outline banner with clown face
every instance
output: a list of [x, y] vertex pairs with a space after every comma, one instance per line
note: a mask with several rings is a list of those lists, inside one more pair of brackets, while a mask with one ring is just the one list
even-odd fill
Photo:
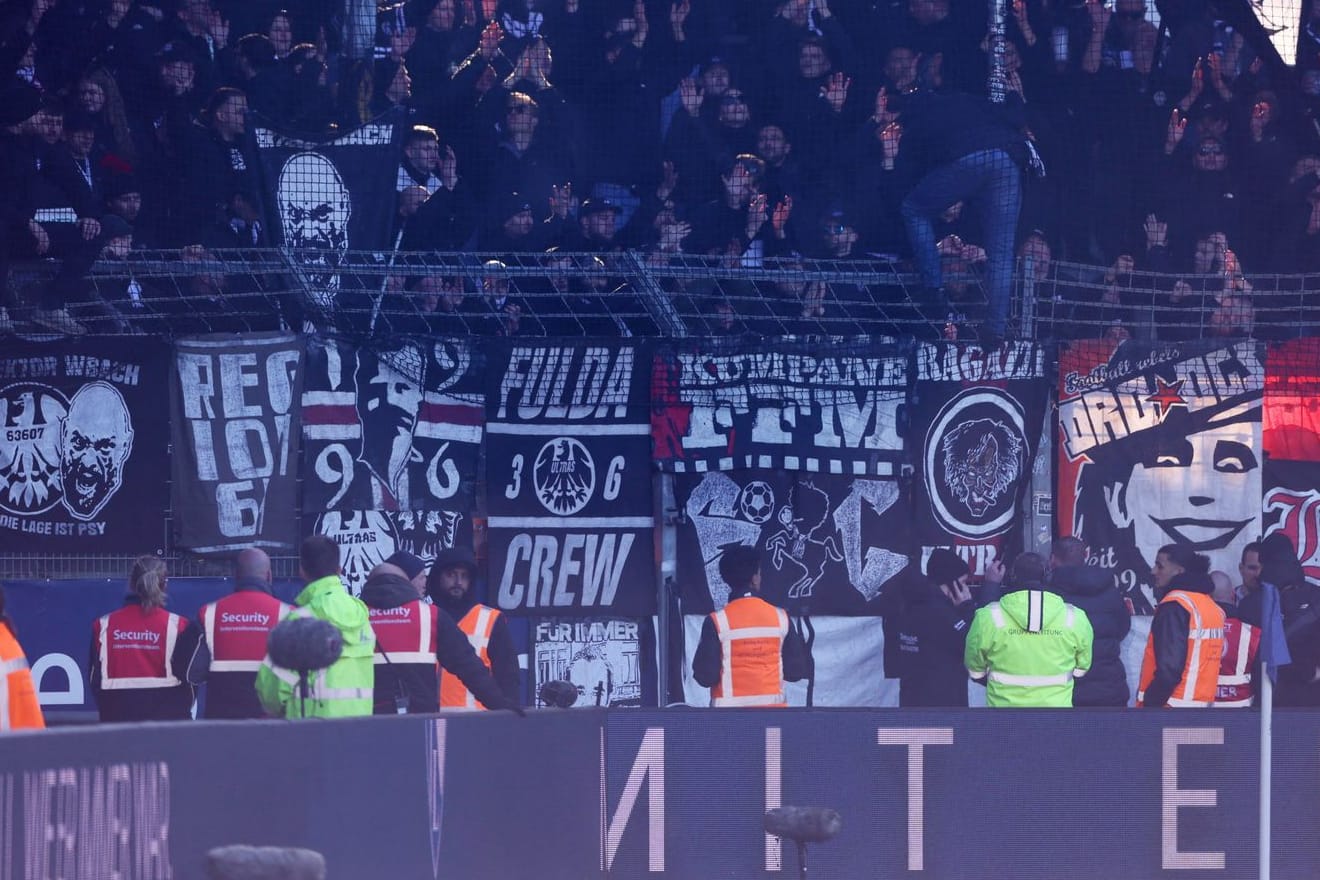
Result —
[[1128, 341], [1116, 348], [1104, 342], [1082, 343], [1060, 353], [1057, 527], [1060, 535], [1074, 535], [1087, 543], [1091, 563], [1110, 573], [1136, 613], [1150, 613], [1155, 602], [1150, 570], [1161, 546], [1179, 543], [1207, 556], [1212, 570], [1236, 572], [1243, 549], [1260, 535], [1262, 484], [1261, 404], [1265, 379], [1264, 350], [1259, 343], [1192, 342], [1166, 346]]
[[988, 562], [1014, 554], [1022, 546], [1023, 506], [1045, 414], [1044, 351], [1032, 342], [1014, 342], [988, 354], [970, 345], [924, 344], [918, 350], [908, 445], [916, 459], [916, 528], [923, 562], [936, 547], [950, 548], [967, 562], [974, 578], [983, 575]]
[[10, 340], [0, 356], [0, 543], [9, 548], [38, 552], [149, 552], [165, 547], [165, 518], [168, 505], [168, 407], [161, 404], [166, 399], [169, 349], [165, 342], [86, 340], [34, 343]]

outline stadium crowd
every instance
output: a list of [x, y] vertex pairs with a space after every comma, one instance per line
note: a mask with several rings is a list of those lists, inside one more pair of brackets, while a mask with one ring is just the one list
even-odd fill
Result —
[[[198, 261], [211, 249], [272, 245], [251, 134], [256, 117], [283, 131], [324, 139], [399, 108], [409, 121], [397, 183], [396, 238], [405, 251], [491, 251], [512, 260], [548, 251], [608, 253], [638, 248], [656, 263], [704, 254], [729, 267], [800, 267], [803, 260], [906, 259], [910, 253], [899, 206], [914, 183], [915, 150], [903, 151], [905, 105], [916, 88], [986, 93], [988, 49], [986, 4], [928, 0], [793, 0], [721, 2], [706, 0], [412, 0], [378, 9], [374, 50], [344, 45], [344, 9], [322, 0], [281, 5], [269, 0], [9, 0], [0, 19], [0, 56], [7, 72], [0, 163], [6, 193], [2, 262], [57, 256], [62, 269], [41, 291], [33, 320], [63, 333], [85, 330], [64, 307], [89, 297], [83, 277], [95, 259], [122, 259], [143, 248], [177, 248]], [[1156, 306], [1183, 313], [1183, 331], [1238, 335], [1253, 329], [1251, 272], [1320, 272], [1320, 43], [1307, 26], [1297, 68], [1272, 67], [1232, 22], [1237, 6], [1171, 0], [1160, 4], [1158, 30], [1145, 0], [1013, 0], [1006, 20], [1005, 81], [1049, 173], [1026, 181], [1017, 237], [1028, 294], [1046, 303], [1065, 301], [1077, 335], [1145, 333], [1135, 312], [1140, 288], [1157, 285]], [[385, 288], [443, 326], [449, 312], [494, 311], [489, 333], [550, 332], [513, 293], [466, 300], [483, 284], [472, 278], [397, 277]], [[751, 298], [777, 301], [770, 314], [797, 320], [884, 312], [890, 291], [807, 281], [786, 270], [784, 282], [753, 287]], [[978, 217], [955, 203], [937, 229], [946, 268], [974, 275], [986, 259]], [[712, 332], [744, 332], [746, 306], [725, 285], [701, 304]], [[1102, 282], [1072, 285], [1051, 266], [1060, 260], [1107, 267]], [[216, 301], [225, 293], [223, 277], [200, 275], [182, 293]], [[125, 315], [143, 291], [131, 283], [96, 295]], [[584, 300], [598, 295], [587, 274], [572, 278]], [[1145, 271], [1188, 274], [1148, 283], [1132, 280]], [[615, 320], [600, 332], [636, 331]], [[0, 331], [13, 330], [10, 314], [0, 312]]]

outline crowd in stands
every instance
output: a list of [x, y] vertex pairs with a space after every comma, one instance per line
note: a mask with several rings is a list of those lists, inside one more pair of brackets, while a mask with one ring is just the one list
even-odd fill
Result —
[[[989, 54], [985, 3], [936, 0], [410, 0], [378, 9], [374, 52], [345, 45], [345, 8], [318, 0], [88, 0], [10, 0], [0, 20], [0, 51], [8, 75], [0, 165], [6, 194], [3, 262], [57, 256], [63, 268], [42, 292], [34, 319], [63, 333], [83, 330], [62, 306], [81, 298], [80, 279], [97, 258], [122, 259], [143, 248], [176, 248], [199, 259], [210, 249], [273, 246], [251, 134], [255, 120], [311, 139], [328, 138], [395, 110], [408, 127], [397, 179], [396, 239], [403, 250], [493, 252], [510, 260], [551, 252], [642, 251], [658, 265], [685, 255], [716, 257], [724, 267], [800, 267], [803, 260], [906, 259], [909, 253], [898, 206], [914, 182], [903, 144], [905, 97], [917, 86], [986, 93]], [[1143, 334], [1140, 272], [1170, 273], [1152, 304], [1172, 312], [1199, 311], [1183, 332], [1237, 335], [1253, 330], [1252, 273], [1320, 273], [1320, 42], [1307, 24], [1296, 69], [1283, 67], [1244, 37], [1239, 7], [1219, 0], [1160, 3], [1157, 29], [1146, 0], [1011, 0], [1004, 49], [1008, 101], [1019, 102], [1049, 174], [1027, 181], [1018, 237], [1027, 294], [1047, 303], [1066, 299], [1076, 335]], [[769, 313], [805, 319], [886, 309], [888, 292], [792, 280], [754, 288], [755, 297], [779, 302]], [[399, 277], [386, 288], [431, 313], [468, 309], [477, 281]], [[985, 259], [975, 218], [955, 204], [944, 214], [940, 248], [951, 270], [975, 276]], [[703, 307], [716, 333], [746, 330], [738, 297], [715, 296]], [[1050, 267], [1058, 260], [1107, 267], [1102, 281], [1071, 283]], [[499, 333], [546, 332], [500, 305], [489, 327]], [[585, 276], [575, 276], [584, 297], [596, 296]], [[603, 332], [636, 330], [610, 320]], [[1320, 31], [1320, 2], [1308, 14]], [[216, 299], [224, 290], [189, 291]]]

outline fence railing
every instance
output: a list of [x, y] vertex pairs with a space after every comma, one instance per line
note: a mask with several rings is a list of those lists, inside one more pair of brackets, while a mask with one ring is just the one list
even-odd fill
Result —
[[[939, 315], [918, 298], [919, 280], [901, 264], [883, 260], [723, 259], [642, 252], [519, 254], [291, 251], [286, 249], [133, 252], [128, 259], [99, 261], [86, 279], [86, 299], [70, 304], [70, 312], [92, 333], [150, 333], [170, 336], [277, 328], [331, 330], [358, 335], [438, 334], [443, 335], [605, 336], [820, 335], [930, 334]], [[1156, 273], [1064, 263], [1020, 265], [1014, 292], [1014, 326], [1019, 336], [1044, 340], [1090, 338], [1111, 334], [1174, 340], [1215, 336], [1290, 337], [1320, 327], [1320, 276]], [[977, 263], [950, 260], [945, 284], [954, 310], [973, 328], [982, 316], [986, 300]], [[19, 307], [12, 310], [19, 332], [42, 332], [28, 321], [28, 310], [53, 263], [22, 266], [13, 276]]]

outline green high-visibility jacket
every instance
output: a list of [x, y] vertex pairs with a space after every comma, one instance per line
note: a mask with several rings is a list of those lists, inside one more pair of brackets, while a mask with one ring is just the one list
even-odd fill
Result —
[[374, 652], [376, 639], [369, 622], [367, 606], [348, 593], [337, 575], [309, 582], [295, 599], [296, 607], [285, 619], [312, 616], [334, 625], [340, 632], [344, 647], [340, 657], [331, 667], [310, 673], [308, 697], [304, 702], [301, 698], [298, 672], [273, 665], [268, 655], [257, 672], [256, 688], [263, 707], [272, 716], [291, 718], [369, 716], [373, 714]]
[[1091, 667], [1093, 632], [1085, 612], [1066, 603], [1057, 594], [1040, 590], [1020, 590], [1006, 595], [996, 602], [977, 610], [965, 642], [964, 663], [973, 678], [986, 681], [988, 707], [1071, 707], [1074, 681]]

